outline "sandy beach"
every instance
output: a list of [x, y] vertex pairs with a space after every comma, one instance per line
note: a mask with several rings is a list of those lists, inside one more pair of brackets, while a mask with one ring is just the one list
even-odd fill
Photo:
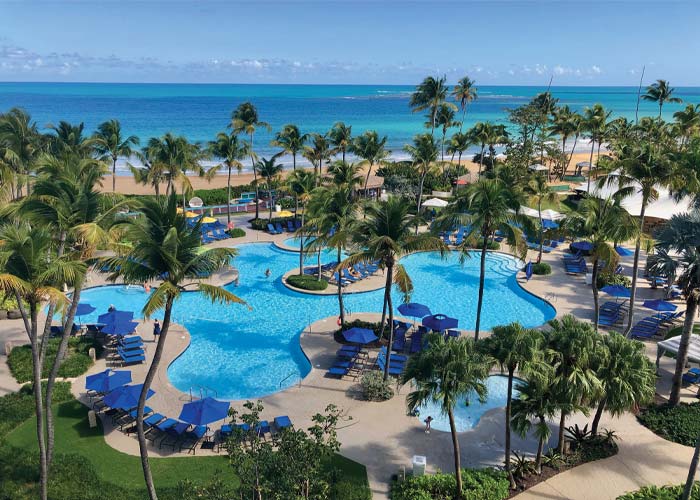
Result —
[[[148, 185], [137, 184], [131, 176], [117, 176], [116, 181], [116, 192], [123, 194], [154, 194], [153, 186]], [[204, 178], [194, 177], [189, 177], [194, 189], [204, 189], [225, 188], [227, 184], [227, 174], [220, 174], [209, 180]], [[232, 186], [248, 184], [253, 181], [253, 174], [249, 173], [243, 173], [241, 174], [233, 173], [231, 179]], [[568, 172], [572, 172], [576, 163], [589, 160], [589, 153], [574, 153], [570, 163]], [[478, 172], [478, 164], [468, 160], [462, 160], [462, 164], [466, 166], [470, 172]], [[108, 175], [103, 182], [102, 191], [105, 192], [111, 191], [111, 175]], [[165, 192], [167, 184], [163, 183], [160, 189], [161, 192]], [[286, 175], [292, 170], [287, 170], [284, 175]]]

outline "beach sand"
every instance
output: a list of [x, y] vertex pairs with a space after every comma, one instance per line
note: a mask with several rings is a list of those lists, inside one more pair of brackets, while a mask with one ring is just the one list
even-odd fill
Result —
[[[124, 194], [154, 194], [153, 186], [137, 184], [131, 176], [117, 176], [116, 181], [116, 192]], [[194, 177], [189, 178], [194, 189], [204, 189], [225, 188], [227, 184], [227, 174], [222, 174], [216, 176], [210, 180], [204, 178]], [[253, 174], [249, 173], [243, 173], [241, 174], [233, 173], [231, 177], [231, 185], [234, 186], [248, 184], [253, 181]], [[572, 158], [568, 171], [572, 172], [576, 163], [589, 160], [589, 153], [575, 153]], [[462, 164], [466, 166], [470, 172], [477, 173], [479, 165], [468, 160], [462, 160]], [[102, 191], [107, 192], [111, 191], [112, 183], [110, 174], [103, 181]], [[166, 191], [166, 185], [164, 182], [159, 189], [162, 194]]]

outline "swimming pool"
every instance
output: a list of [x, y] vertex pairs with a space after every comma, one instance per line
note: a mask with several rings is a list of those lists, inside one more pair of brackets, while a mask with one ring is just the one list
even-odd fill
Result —
[[[283, 241], [283, 245], [290, 248], [298, 249], [300, 245], [300, 238], [298, 237], [291, 237], [289, 238], [288, 238]], [[304, 241], [304, 245], [306, 245], [310, 240], [310, 238], [305, 238]]]
[[[464, 432], [474, 428], [478, 423], [484, 413], [492, 409], [505, 407], [507, 402], [507, 376], [493, 375], [487, 378], [485, 382], [488, 392], [487, 401], [482, 404], [474, 393], [459, 398], [459, 402], [454, 411], [455, 425], [458, 432]], [[422, 423], [427, 416], [432, 416], [431, 428], [435, 430], [450, 432], [449, 417], [442, 413], [439, 405], [431, 402], [419, 408], [420, 413], [418, 417]], [[517, 398], [519, 394], [517, 387], [522, 382], [516, 378], [513, 389], [513, 398]], [[465, 404], [468, 398], [469, 405]]]
[[[269, 243], [251, 243], [238, 246], [239, 255], [234, 262], [240, 273], [240, 285], [236, 287], [232, 284], [226, 287], [252, 305], [252, 311], [238, 305], [212, 305], [198, 293], [185, 293], [173, 309], [173, 320], [185, 326], [191, 334], [191, 346], [167, 368], [170, 382], [184, 392], [197, 385], [215, 390], [219, 398], [240, 399], [260, 397], [294, 385], [310, 371], [310, 364], [301, 350], [298, 338], [306, 326], [324, 317], [338, 315], [337, 297], [333, 296], [317, 296], [291, 291], [282, 284], [281, 275], [298, 265], [298, 254], [280, 249]], [[478, 252], [461, 267], [456, 254], [443, 261], [437, 254], [421, 253], [410, 255], [402, 260], [414, 282], [415, 289], [411, 300], [426, 304], [435, 312], [444, 313], [459, 319], [461, 328], [473, 330], [478, 287], [479, 261]], [[482, 319], [484, 329], [518, 320], [526, 327], [538, 326], [555, 316], [555, 311], [549, 304], [523, 290], [516, 282], [515, 273], [519, 266], [517, 260], [502, 254], [490, 253], [487, 259], [487, 281]], [[95, 288], [83, 291], [81, 300], [98, 308], [93, 314], [82, 318], [83, 322], [93, 321], [112, 304], [119, 309], [132, 310], [139, 314], [146, 299], [146, 294], [118, 286]], [[349, 294], [344, 297], [347, 312], [381, 312], [383, 289], [372, 292]], [[334, 252], [323, 253], [322, 262], [334, 260]], [[402, 298], [396, 293], [393, 303], [398, 307]], [[309, 265], [316, 262], [316, 255], [307, 257]], [[268, 267], [272, 276], [264, 277]]]

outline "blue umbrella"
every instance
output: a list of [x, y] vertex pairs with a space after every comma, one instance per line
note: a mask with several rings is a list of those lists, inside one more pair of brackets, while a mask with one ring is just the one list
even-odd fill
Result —
[[410, 317], [414, 317], [421, 318], [430, 315], [431, 313], [430, 309], [426, 306], [422, 304], [418, 303], [408, 303], [399, 305], [398, 310], [400, 313]]
[[547, 219], [543, 219], [542, 221], [542, 225], [545, 230], [550, 229], [555, 229], [559, 227], [559, 225], [557, 222]]
[[345, 340], [352, 343], [365, 344], [378, 340], [378, 338], [372, 330], [358, 327], [353, 327], [343, 332], [343, 336]]
[[678, 307], [676, 305], [666, 301], [657, 299], [652, 300], [648, 300], [644, 301], [643, 306], [656, 311], [665, 312], [675, 311]]
[[531, 261], [529, 261], [525, 268], [525, 272], [526, 280], [530, 281], [529, 280], [531, 277], [533, 273], [533, 265]]
[[108, 369], [104, 371], [87, 377], [86, 380], [86, 389], [102, 393], [106, 393], [126, 384], [130, 383], [132, 379], [130, 371], [115, 371]]
[[82, 316], [87, 315], [95, 311], [97, 309], [96, 308], [87, 303], [79, 303], [76, 309], [76, 313], [74, 313], [78, 316]]
[[133, 319], [133, 311], [119, 311], [115, 310], [98, 316], [98, 323], [108, 324], [113, 323], [117, 321], [129, 321]]
[[621, 285], [608, 285], [600, 289], [605, 293], [614, 297], [623, 298], [630, 298], [631, 294], [629, 289]]
[[[139, 397], [144, 384], [139, 384], [137, 385], [126, 385], [116, 388], [104, 397], [104, 403], [111, 408], [118, 408], [127, 410], [137, 406]], [[147, 395], [147, 399], [153, 396], [156, 392], [149, 388]]]
[[130, 321], [115, 321], [117, 322], [110, 323], [104, 326], [100, 331], [105, 334], [121, 336], [127, 335], [134, 332], [137, 326], [138, 326], [138, 322]]
[[179, 417], [180, 420], [194, 425], [205, 425], [225, 418], [228, 414], [230, 402], [220, 401], [210, 397], [206, 398], [187, 403], [183, 407]]
[[423, 326], [430, 328], [435, 331], [443, 331], [452, 328], [456, 328], [458, 325], [458, 319], [449, 317], [443, 314], [437, 314], [423, 318], [422, 322]]

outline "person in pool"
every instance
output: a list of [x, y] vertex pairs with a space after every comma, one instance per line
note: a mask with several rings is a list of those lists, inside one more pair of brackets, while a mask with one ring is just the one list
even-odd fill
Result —
[[268, 267], [265, 272], [265, 275], [266, 277], [270, 277], [271, 273], [271, 271]]

